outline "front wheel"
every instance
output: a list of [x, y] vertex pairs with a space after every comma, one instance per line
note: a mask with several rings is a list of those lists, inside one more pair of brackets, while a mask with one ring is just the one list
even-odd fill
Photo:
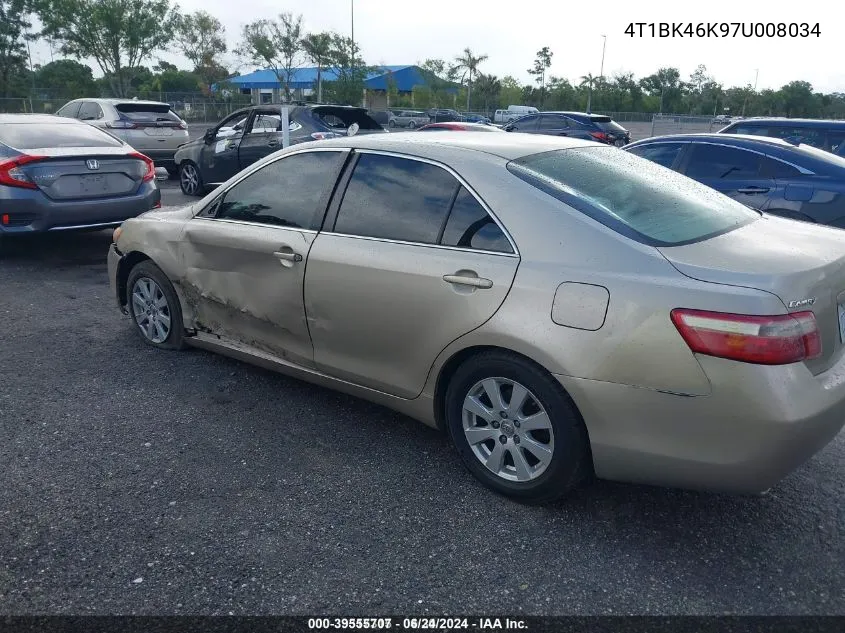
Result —
[[183, 193], [188, 196], [202, 196], [205, 190], [200, 172], [196, 165], [190, 162], [182, 162], [179, 168], [180, 186]]
[[396, 123], [395, 120], [390, 120], [388, 124], [389, 128], [394, 128], [396, 127]]
[[410, 121], [408, 125], [408, 126], [410, 129], [414, 129], [416, 127], [416, 123], [414, 121]]
[[451, 438], [467, 468], [485, 485], [502, 494], [524, 502], [542, 503], [562, 497], [573, 488], [591, 471], [587, 433], [581, 416], [571, 399], [553, 377], [538, 366], [515, 354], [489, 352], [469, 359], [456, 372], [449, 384], [446, 395], [446, 421]]
[[136, 265], [130, 272], [127, 281], [127, 300], [129, 313], [136, 326], [136, 330], [146, 344], [163, 349], [182, 349], [184, 345], [184, 330], [180, 303], [173, 286], [163, 271], [150, 261], [144, 261]]

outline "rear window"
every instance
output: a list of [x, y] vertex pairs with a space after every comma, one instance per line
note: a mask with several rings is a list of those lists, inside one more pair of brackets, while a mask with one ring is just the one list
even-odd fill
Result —
[[624, 128], [609, 117], [592, 117], [590, 121], [603, 131], [615, 132], [624, 131]]
[[7, 123], [0, 126], [0, 142], [19, 150], [27, 150], [41, 148], [103, 147], [121, 147], [122, 143], [110, 135], [92, 126], [83, 123], [73, 124], [27, 123]]
[[127, 103], [116, 104], [115, 108], [125, 117], [134, 121], [168, 121], [177, 123], [181, 122], [180, 117], [174, 113], [168, 104], [149, 104]]
[[704, 240], [742, 226], [760, 217], [758, 213], [714, 190], [684, 176], [627, 152], [611, 147], [558, 150], [531, 155], [509, 162], [508, 169], [515, 175], [621, 234], [646, 244], [657, 246], [673, 246]]
[[383, 128], [378, 123], [363, 110], [346, 109], [338, 108], [320, 108], [314, 110], [314, 116], [330, 128], [337, 129], [346, 129], [354, 123], [358, 124], [359, 128], [364, 130], [373, 129], [381, 130]]

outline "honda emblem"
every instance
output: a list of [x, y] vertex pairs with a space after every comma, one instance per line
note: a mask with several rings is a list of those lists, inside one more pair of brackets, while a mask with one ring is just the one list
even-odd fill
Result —
[[90, 159], [86, 160], [86, 165], [89, 170], [98, 170], [100, 166], [99, 161], [95, 159]]

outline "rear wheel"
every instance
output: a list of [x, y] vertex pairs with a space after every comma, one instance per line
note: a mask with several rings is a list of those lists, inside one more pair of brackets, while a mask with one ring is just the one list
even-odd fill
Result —
[[394, 128], [396, 127], [396, 123], [395, 120], [390, 120], [388, 124], [388, 125], [390, 128]]
[[164, 273], [150, 261], [142, 261], [130, 271], [127, 282], [127, 301], [129, 313], [135, 323], [137, 332], [147, 344], [164, 349], [182, 349], [184, 345], [184, 332], [180, 302], [171, 283]]
[[446, 420], [450, 435], [465, 465], [484, 484], [502, 494], [524, 502], [542, 503], [562, 497], [590, 472], [589, 450], [586, 429], [580, 415], [571, 399], [552, 376], [536, 365], [515, 354], [489, 352], [469, 359], [456, 372], [449, 384], [446, 395]]
[[409, 122], [408, 126], [410, 129], [414, 129], [416, 126], [416, 124], [413, 120]]
[[185, 195], [192, 196], [200, 196], [204, 194], [205, 189], [200, 172], [196, 165], [190, 162], [182, 162], [179, 168], [180, 188]]

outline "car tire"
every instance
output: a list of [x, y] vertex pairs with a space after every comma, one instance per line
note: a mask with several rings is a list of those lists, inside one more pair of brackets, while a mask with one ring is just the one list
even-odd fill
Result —
[[396, 123], [395, 120], [390, 120], [388, 123], [388, 127], [390, 128], [394, 128], [396, 127]]
[[[501, 494], [525, 503], [545, 503], [562, 497], [591, 475], [592, 468], [587, 431], [580, 414], [571, 398], [547, 371], [519, 355], [501, 352], [484, 352], [465, 361], [450, 379], [445, 396], [446, 425], [451, 439], [468, 470], [487, 487]], [[495, 408], [491, 391], [499, 393], [499, 410]], [[525, 394], [521, 405], [511, 400], [515, 394]]]
[[185, 348], [181, 306], [177, 295], [167, 276], [151, 261], [145, 260], [133, 267], [128, 276], [126, 287], [127, 310], [135, 326], [135, 330], [145, 343], [161, 349], [176, 350]]
[[193, 162], [187, 161], [183, 161], [179, 167], [179, 179], [181, 191], [185, 195], [195, 197], [200, 197], [204, 195], [205, 191], [205, 186], [199, 168]]
[[414, 121], [410, 121], [408, 124], [408, 126], [410, 129], [414, 129], [416, 126], [415, 122]]

